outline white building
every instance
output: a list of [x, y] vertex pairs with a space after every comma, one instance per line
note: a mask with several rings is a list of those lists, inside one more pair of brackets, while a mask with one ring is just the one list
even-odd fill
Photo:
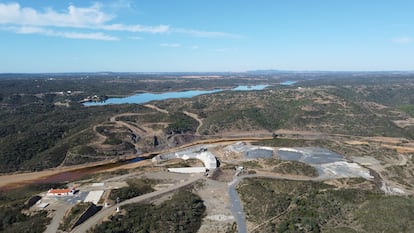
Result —
[[48, 196], [65, 196], [74, 195], [74, 194], [76, 190], [72, 188], [73, 189], [50, 189], [47, 193]]

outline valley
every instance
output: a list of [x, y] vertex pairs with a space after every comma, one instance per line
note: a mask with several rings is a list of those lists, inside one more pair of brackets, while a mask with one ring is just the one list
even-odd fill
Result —
[[[55, 222], [65, 221], [71, 208], [77, 206], [58, 199], [47, 199], [46, 186], [76, 187], [80, 199], [88, 193], [102, 188], [90, 188], [95, 184], [102, 184], [103, 195], [95, 205], [102, 209], [87, 221], [64, 231], [79, 232], [128, 227], [121, 225], [114, 226], [108, 219], [122, 218], [129, 223], [128, 215], [142, 217], [132, 209], [132, 205], [162, 215], [182, 197], [193, 198], [194, 218], [196, 225], [187, 225], [180, 220], [178, 228], [196, 229], [200, 232], [253, 232], [275, 232], [289, 229], [293, 232], [376, 232], [379, 228], [389, 231], [405, 231], [400, 227], [391, 228], [384, 223], [396, 220], [392, 217], [383, 219], [384, 226], [374, 220], [366, 221], [362, 216], [374, 214], [377, 208], [387, 208], [388, 203], [395, 203], [404, 213], [410, 209], [414, 192], [414, 129], [411, 123], [412, 115], [414, 79], [403, 76], [391, 77], [386, 73], [377, 77], [355, 79], [341, 75], [314, 79], [314, 75], [280, 75], [189, 79], [184, 77], [165, 78], [126, 78], [116, 81], [117, 85], [125, 85], [115, 93], [110, 78], [94, 79], [81, 91], [68, 93], [67, 88], [76, 87], [76, 79], [53, 80], [60, 88], [65, 83], [66, 89], [59, 89], [63, 94], [49, 93], [53, 85], [38, 93], [23, 93], [24, 80], [12, 90], [2, 92], [1, 113], [1, 168], [0, 185], [2, 201], [0, 205], [4, 210], [36, 193], [50, 205], [44, 209], [20, 207], [23, 212], [44, 213]], [[269, 84], [264, 90], [233, 90], [200, 95], [189, 98], [174, 98], [140, 104], [122, 104], [86, 107], [78, 102], [86, 96], [97, 95], [126, 95], [123, 90], [154, 79], [160, 90], [166, 85], [176, 91], [202, 84], [208, 79], [211, 89], [247, 85]], [[116, 212], [116, 202], [109, 197], [123, 188], [139, 190], [144, 186], [149, 194], [137, 193], [121, 202], [122, 212]], [[202, 159], [208, 154], [215, 157], [218, 163], [213, 168]], [[8, 196], [18, 190], [32, 190], [20, 198]], [[165, 229], [148, 218], [151, 229]], [[66, 214], [55, 212], [61, 204], [69, 210]], [[99, 92], [88, 91], [99, 85], [105, 87]], [[203, 171], [181, 175], [174, 171], [191, 171]], [[16, 221], [10, 227], [23, 227]], [[279, 85], [288, 80], [296, 80], [286, 85]], [[402, 218], [411, 225], [408, 215]], [[51, 80], [38, 79], [46, 84]], [[50, 230], [60, 226], [56, 222]], [[0, 78], [0, 82], [12, 82]], [[32, 187], [46, 187], [41, 190]]]

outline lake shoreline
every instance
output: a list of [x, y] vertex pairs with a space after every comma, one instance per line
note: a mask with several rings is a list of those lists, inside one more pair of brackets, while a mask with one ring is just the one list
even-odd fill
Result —
[[219, 88], [207, 90], [197, 89], [193, 90], [179, 91], [156, 93], [149, 92], [141, 93], [125, 97], [117, 98], [109, 98], [104, 101], [100, 102], [84, 102], [83, 105], [87, 107], [94, 106], [99, 106], [111, 104], [142, 104], [147, 103], [153, 101], [157, 101], [169, 99], [180, 98], [190, 98], [201, 95], [207, 94], [211, 94], [226, 91], [254, 91], [263, 90], [271, 85], [265, 84], [261, 84], [259, 85], [253, 85], [249, 86], [241, 85], [234, 87], [230, 89], [219, 89]]

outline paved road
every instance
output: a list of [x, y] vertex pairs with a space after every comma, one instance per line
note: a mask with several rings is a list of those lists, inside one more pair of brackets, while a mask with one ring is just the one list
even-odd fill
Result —
[[[124, 201], [119, 204], [121, 207], [128, 204], [142, 202], [174, 191], [181, 188], [189, 185], [199, 180], [204, 179], [201, 177], [194, 177], [181, 183], [163, 190], [159, 190], [151, 193], [146, 194], [133, 198]], [[105, 208], [100, 211], [83, 223], [75, 228], [70, 232], [75, 233], [83, 233], [90, 229], [94, 226], [99, 223], [104, 219], [115, 213], [116, 209], [115, 205], [111, 207]]]
[[236, 187], [241, 180], [243, 178], [237, 177], [229, 184], [229, 198], [231, 203], [230, 208], [233, 215], [236, 221], [237, 227], [239, 233], [247, 233], [247, 229], [244, 210], [243, 211], [243, 206], [240, 198], [237, 192]]
[[47, 228], [44, 233], [56, 233], [58, 229], [60, 222], [63, 218], [67, 210], [73, 206], [74, 205], [60, 205], [57, 209], [50, 224], [47, 227]]

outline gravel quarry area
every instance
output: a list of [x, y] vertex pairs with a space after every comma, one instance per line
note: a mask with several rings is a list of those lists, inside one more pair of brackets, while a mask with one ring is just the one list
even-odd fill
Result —
[[[99, 198], [95, 198], [97, 203], [104, 192], [114, 189], [127, 186], [127, 180], [134, 178], [145, 178], [160, 182], [154, 187], [157, 192], [171, 189], [190, 180], [198, 180], [193, 186], [193, 191], [201, 197], [206, 207], [206, 214], [202, 221], [201, 227], [198, 232], [202, 233], [213, 232], [228, 232], [237, 225], [238, 232], [245, 232], [252, 227], [246, 219], [246, 215], [243, 208], [243, 204], [237, 191], [237, 186], [244, 178], [261, 177], [280, 179], [315, 181], [326, 180], [334, 180], [341, 178], [361, 177], [368, 180], [378, 179], [381, 183], [377, 183], [384, 193], [392, 195], [405, 195], [405, 190], [389, 181], [384, 181], [383, 177], [374, 177], [369, 169], [379, 170], [372, 168], [381, 166], [380, 161], [372, 157], [350, 157], [350, 161], [342, 155], [323, 148], [315, 147], [269, 147], [255, 146], [245, 142], [237, 142], [230, 145], [218, 143], [197, 145], [173, 152], [161, 154], [153, 158], [153, 166], [149, 171], [132, 173], [116, 176], [101, 180], [97, 183], [86, 182], [72, 185], [81, 187], [82, 200], [86, 199], [86, 194], [100, 191]], [[209, 173], [187, 174], [172, 172], [164, 168], [162, 162], [171, 159], [175, 162], [180, 160], [197, 159], [203, 162], [205, 168], [211, 169]], [[304, 163], [316, 168], [319, 176], [315, 177], [304, 175], [298, 175], [274, 171], [272, 162], [282, 164], [289, 163], [285, 161], [296, 161]], [[53, 231], [58, 225], [59, 220], [62, 219], [63, 213], [57, 211], [53, 223], [48, 229]], [[79, 201], [68, 198], [61, 198], [69, 201], [57, 203], [66, 206], [71, 206]], [[159, 203], [171, 197], [172, 193], [158, 197], [154, 203]], [[400, 165], [407, 163], [407, 157], [401, 155], [399, 160], [394, 163]], [[47, 201], [51, 205], [47, 208], [60, 209], [53, 201]], [[250, 162], [261, 166], [246, 168]], [[255, 173], [248, 173], [254, 169]], [[186, 167], [187, 169], [196, 167]]]
[[[319, 174], [318, 179], [324, 180], [351, 177], [360, 177], [371, 180], [375, 177], [370, 175], [370, 171], [357, 163], [348, 161], [341, 155], [323, 148], [311, 147], [286, 148], [264, 147], [254, 146], [244, 142], [238, 142], [221, 148], [221, 153], [217, 153], [219, 161], [225, 157], [221, 158], [220, 154], [225, 155], [229, 152], [237, 154], [233, 158], [240, 163], [247, 161], [258, 159], [269, 159], [292, 160], [302, 162], [310, 165], [316, 168]], [[205, 227], [230, 226], [231, 222], [236, 221], [240, 232], [247, 232], [245, 218], [243, 208], [236, 190], [237, 183], [243, 176], [238, 177], [235, 172], [234, 179], [228, 185], [228, 194], [217, 195], [216, 189], [221, 187], [221, 193], [224, 189], [222, 183], [210, 181], [205, 187], [204, 190], [199, 193], [206, 202], [208, 213], [200, 232], [207, 232]], [[188, 157], [182, 155], [189, 154], [198, 153], [199, 149], [207, 148], [203, 145], [196, 147], [187, 149], [187, 150], [176, 152], [174, 156], [170, 154], [165, 157], [175, 157], [179, 155], [182, 157]], [[212, 143], [209, 148], [215, 148]], [[215, 232], [221, 232], [217, 228]], [[229, 206], [231, 210], [231, 215], [229, 212]]]
[[244, 142], [238, 142], [236, 143], [228, 146], [223, 149], [226, 151], [230, 151], [243, 154], [245, 159], [250, 159], [269, 158], [273, 158], [274, 154], [274, 149], [270, 147], [265, 147], [253, 146], [248, 144]]
[[253, 146], [243, 142], [238, 142], [224, 148], [224, 151], [231, 151], [237, 153], [242, 154], [244, 159], [248, 160], [252, 159], [271, 158], [278, 158], [282, 160], [296, 161], [308, 164], [316, 168], [319, 174], [319, 178], [324, 179], [330, 179], [354, 177], [361, 177], [367, 179], [372, 179], [374, 178], [370, 173], [369, 169], [362, 167], [359, 163], [346, 160], [342, 155], [323, 148], [315, 147], [292, 147], [294, 148], [286, 147], [282, 148], [264, 147]]
[[350, 177], [361, 177], [367, 179], [373, 179], [374, 177], [370, 175], [370, 171], [357, 163], [347, 161], [342, 155], [336, 153], [322, 148], [312, 147], [305, 147], [301, 148], [300, 147], [296, 148], [281, 148], [277, 150], [277, 154], [281, 160], [290, 160], [302, 162], [310, 165], [314, 167], [318, 170], [320, 178], [325, 179], [345, 178]]
[[324, 164], [314, 165], [318, 171], [320, 175], [320, 178], [325, 179], [336, 178], [359, 177], [361, 177], [367, 179], [371, 179], [375, 178], [371, 175], [369, 170], [359, 165], [360, 164], [344, 161], [339, 161], [337, 162], [328, 163]]

